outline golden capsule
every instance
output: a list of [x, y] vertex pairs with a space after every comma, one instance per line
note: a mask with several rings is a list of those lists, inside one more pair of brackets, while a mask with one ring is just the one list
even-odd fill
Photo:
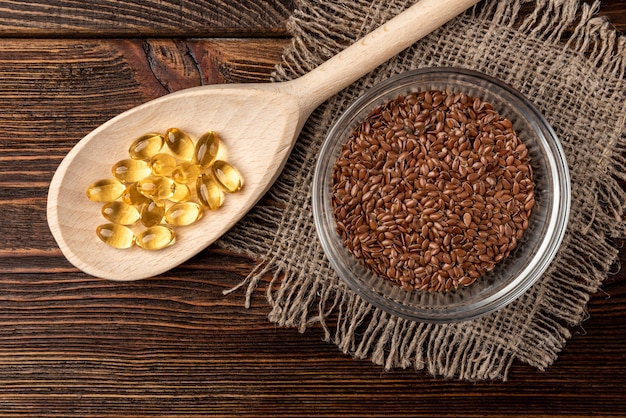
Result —
[[124, 159], [114, 164], [112, 168], [112, 175], [123, 183], [131, 183], [136, 182], [151, 174], [150, 166], [145, 161], [132, 159]]
[[98, 202], [109, 202], [114, 201], [120, 197], [125, 189], [125, 185], [116, 179], [103, 179], [93, 183], [88, 187], [86, 192], [87, 196], [91, 201]]
[[176, 184], [173, 179], [166, 177], [150, 175], [137, 182], [137, 188], [141, 194], [153, 200], [165, 200], [170, 198], [175, 194]]
[[192, 192], [189, 186], [185, 184], [176, 183], [175, 193], [168, 200], [175, 202], [184, 202], [192, 199]]
[[243, 178], [236, 168], [226, 162], [221, 160], [216, 160], [212, 167], [212, 171], [216, 181], [226, 192], [235, 192], [239, 190], [243, 187]]
[[201, 218], [203, 213], [202, 207], [198, 204], [194, 202], [181, 202], [173, 205], [168, 209], [165, 215], [165, 219], [168, 224], [172, 226], [185, 226], [193, 224]]
[[171, 228], [161, 225], [150, 227], [138, 234], [135, 240], [136, 244], [143, 249], [152, 250], [160, 250], [174, 243], [175, 239], [175, 233]]
[[211, 175], [207, 174], [204, 174], [198, 178], [196, 186], [196, 191], [198, 199], [202, 205], [212, 210], [217, 209], [223, 205], [225, 196], [223, 191]]
[[151, 158], [149, 163], [151, 170], [154, 175], [161, 176], [170, 176], [177, 164], [175, 157], [170, 154], [166, 153], [158, 153]]
[[139, 160], [149, 160], [154, 155], [158, 153], [162, 148], [165, 140], [163, 135], [156, 133], [148, 133], [136, 139], [129, 148], [129, 154], [131, 158]]
[[186, 133], [179, 129], [175, 128], [171, 128], [166, 131], [165, 136], [165, 142], [174, 155], [184, 160], [191, 160], [193, 156], [194, 152], [194, 144], [192, 140]]
[[188, 161], [184, 161], [179, 164], [176, 167], [172, 172], [171, 177], [175, 182], [184, 184], [192, 182], [195, 182], [198, 177], [201, 173], [201, 168], [194, 163]]
[[136, 183], [132, 183], [127, 185], [124, 191], [121, 196], [122, 201], [130, 205], [134, 205], [136, 206], [141, 205], [150, 201], [150, 199], [145, 196], [138, 191]]
[[196, 143], [194, 151], [193, 162], [195, 163], [204, 169], [208, 168], [215, 162], [219, 149], [220, 141], [218, 136], [214, 131], [209, 131], [201, 136]]
[[161, 202], [151, 201], [141, 206], [140, 216], [141, 222], [144, 226], [150, 227], [157, 225], [163, 220], [165, 213], [165, 205]]
[[106, 219], [115, 224], [126, 225], [131, 225], [137, 222], [140, 218], [139, 210], [134, 206], [121, 201], [117, 201], [113, 202], [109, 202], [104, 205], [101, 210], [102, 214]]
[[136, 240], [131, 229], [125, 226], [116, 224], [104, 224], [98, 226], [96, 229], [96, 234], [103, 242], [112, 247], [122, 249], [130, 248]]

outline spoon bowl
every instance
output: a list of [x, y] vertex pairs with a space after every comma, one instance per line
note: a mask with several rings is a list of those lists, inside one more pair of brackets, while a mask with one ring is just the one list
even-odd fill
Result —
[[[233, 226], [261, 197], [281, 170], [302, 123], [297, 104], [292, 96], [282, 93], [268, 84], [252, 85], [222, 85], [189, 89], [157, 99], [117, 116], [93, 131], [71, 150], [58, 169], [51, 184], [48, 200], [48, 218], [50, 227], [67, 259], [78, 268], [92, 275], [117, 280], [130, 280], [157, 275], [171, 268], [171, 262], [189, 258], [207, 246]], [[128, 157], [128, 149], [132, 140], [150, 131], [163, 132], [171, 127], [179, 127], [195, 138], [210, 130], [219, 132], [223, 143], [218, 158], [235, 162], [246, 183], [242, 190], [229, 196], [220, 210], [210, 211], [194, 225], [177, 229], [177, 243], [159, 251], [147, 251], [137, 247], [121, 250], [104, 245], [95, 236], [96, 227], [104, 222], [99, 213], [101, 204], [89, 201], [84, 193], [94, 180], [112, 177], [111, 170], [112, 163]], [[281, 109], [280, 113], [274, 115], [275, 109]], [[272, 115], [266, 123], [260, 122]]]
[[[64, 255], [74, 266], [91, 275], [112, 280], [133, 280], [152, 277], [175, 267], [198, 253], [219, 238], [253, 207], [273, 183], [283, 167], [304, 123], [315, 108], [328, 98], [477, 2], [479, 0], [422, 0], [307, 74], [295, 80], [278, 83], [214, 85], [191, 88], [167, 95], [126, 111], [97, 128], [76, 144], [60, 164], [50, 184], [47, 206], [47, 216], [50, 229]], [[224, 143], [218, 158], [228, 160], [240, 170], [246, 184], [239, 192], [229, 195], [221, 209], [209, 212], [193, 226], [177, 228], [177, 243], [159, 251], [148, 251], [138, 248], [119, 250], [103, 244], [95, 235], [96, 227], [104, 221], [98, 213], [101, 205], [88, 200], [85, 193], [92, 181], [111, 177], [111, 164], [128, 156], [128, 148], [133, 139], [152, 131], [162, 132], [172, 127], [179, 128], [196, 138], [209, 130], [217, 131]]]

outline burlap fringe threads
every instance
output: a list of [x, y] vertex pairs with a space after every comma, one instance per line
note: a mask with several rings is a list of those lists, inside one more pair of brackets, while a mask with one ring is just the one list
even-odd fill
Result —
[[[246, 307], [261, 280], [271, 276], [266, 295], [271, 309], [268, 319], [279, 326], [293, 327], [302, 332], [314, 325], [321, 326], [326, 340], [334, 342], [342, 352], [358, 358], [369, 358], [386, 369], [413, 367], [426, 370], [433, 375], [468, 380], [505, 379], [514, 358], [542, 370], [553, 363], [571, 335], [569, 328], [586, 319], [586, 303], [617, 263], [618, 251], [613, 239], [626, 237], [626, 226], [622, 218], [626, 196], [617, 180], [626, 181], [626, 100], [624, 77], [626, 69], [626, 38], [618, 36], [607, 21], [595, 16], [600, 3], [582, 4], [572, 0], [501, 1], [491, 0], [461, 16], [317, 109], [308, 121], [286, 167], [267, 197], [280, 205], [259, 204], [219, 245], [261, 260], [260, 265], [235, 289], [246, 288]], [[451, 64], [475, 68], [505, 80], [534, 97], [562, 139], [572, 172], [573, 204], [570, 225], [560, 252], [544, 279], [512, 305], [487, 317], [459, 324], [441, 325], [418, 323], [390, 316], [361, 300], [336, 277], [317, 242], [310, 205], [310, 185], [318, 149], [329, 126], [343, 109], [368, 86], [395, 73], [422, 66]], [[410, 5], [412, 1], [323, 1], [301, 0], [288, 25], [294, 38], [273, 78], [279, 81], [295, 78], [311, 70], [359, 37]], [[575, 61], [578, 74], [589, 73], [589, 83], [597, 82], [603, 97], [589, 98], [611, 104], [611, 114], [598, 113], [590, 123], [585, 151], [580, 151], [580, 141], [559, 117], [559, 109], [591, 103], [578, 103], [566, 94], [542, 102], [543, 87], [532, 87], [535, 73], [572, 70]], [[482, 56], [494, 40], [531, 49], [532, 80], [515, 80], [519, 68], [506, 68], [520, 63], [506, 62], [507, 56]], [[447, 39], [458, 43], [459, 57], [438, 57]], [[547, 48], [564, 56], [562, 63], [552, 56], [540, 56]], [[530, 2], [534, 8], [521, 19], [520, 10]], [[593, 134], [609, 137], [599, 142]]]

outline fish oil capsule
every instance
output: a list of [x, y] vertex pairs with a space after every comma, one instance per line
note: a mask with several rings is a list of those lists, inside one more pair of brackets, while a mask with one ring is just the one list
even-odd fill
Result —
[[149, 227], [157, 225], [163, 220], [165, 213], [165, 206], [162, 202], [150, 201], [141, 207], [140, 215], [141, 223], [145, 226]]
[[226, 162], [221, 160], [216, 160], [212, 167], [212, 171], [215, 179], [224, 190], [228, 192], [235, 192], [239, 190], [243, 187], [243, 178], [236, 168]]
[[150, 166], [144, 160], [124, 159], [113, 165], [112, 170], [114, 177], [124, 183], [131, 183], [136, 182], [151, 174]]
[[189, 161], [184, 161], [179, 164], [176, 167], [172, 172], [171, 177], [175, 182], [184, 184], [192, 182], [195, 182], [198, 177], [201, 173], [201, 168], [197, 165]]
[[195, 163], [204, 169], [208, 168], [215, 162], [219, 149], [220, 140], [218, 136], [214, 131], [209, 131], [201, 136], [198, 140], [195, 146], [193, 161]]
[[168, 200], [175, 202], [184, 202], [190, 200], [192, 196], [192, 192], [190, 188], [185, 184], [176, 183], [175, 193]]
[[165, 153], [158, 153], [153, 156], [150, 160], [150, 167], [153, 174], [159, 176], [170, 176], [177, 164], [176, 160], [171, 154]]
[[129, 154], [131, 158], [139, 160], [148, 160], [162, 149], [165, 141], [164, 136], [158, 133], [148, 133], [134, 140], [129, 148]]
[[166, 131], [165, 136], [165, 142], [174, 155], [184, 160], [191, 160], [193, 156], [194, 152], [194, 145], [192, 140], [186, 133], [179, 129], [175, 128], [171, 128]]
[[96, 229], [96, 234], [103, 242], [112, 247], [122, 249], [130, 248], [136, 240], [131, 229], [126, 226], [108, 223], [108, 224], [99, 225]]
[[116, 179], [104, 179], [92, 183], [88, 188], [86, 193], [88, 198], [92, 201], [97, 202], [109, 202], [114, 201], [120, 197], [126, 188], [121, 182]]
[[122, 201], [108, 202], [101, 209], [102, 214], [106, 219], [115, 224], [126, 225], [131, 225], [137, 222], [140, 218], [140, 213], [137, 208]]
[[141, 205], [150, 201], [150, 199], [145, 196], [138, 191], [136, 183], [132, 183], [127, 185], [124, 191], [121, 196], [122, 201], [130, 205], [136, 206]]
[[159, 225], [150, 227], [138, 234], [135, 240], [136, 244], [143, 249], [152, 250], [160, 250], [174, 243], [175, 239], [175, 233], [171, 228], [161, 225]]
[[210, 174], [204, 174], [198, 178], [196, 186], [196, 191], [198, 199], [202, 205], [212, 210], [217, 209], [223, 205], [225, 196], [223, 191]]
[[153, 200], [167, 200], [175, 194], [176, 183], [168, 177], [150, 175], [137, 182], [137, 188], [141, 194]]
[[168, 209], [165, 215], [165, 219], [168, 224], [172, 226], [185, 226], [193, 224], [201, 218], [203, 213], [202, 207], [198, 204], [194, 202], [181, 202], [173, 205]]

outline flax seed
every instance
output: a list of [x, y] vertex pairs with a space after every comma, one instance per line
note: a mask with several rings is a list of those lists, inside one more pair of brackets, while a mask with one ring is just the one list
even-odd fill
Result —
[[334, 166], [332, 203], [338, 231], [347, 249], [376, 274], [410, 291], [448, 291], [470, 285], [511, 253], [529, 225], [529, 216], [535, 204], [532, 174], [527, 148], [515, 133], [511, 122], [497, 114], [489, 103], [465, 94], [442, 91], [429, 91], [401, 96], [378, 107], [358, 126], [345, 144]]

